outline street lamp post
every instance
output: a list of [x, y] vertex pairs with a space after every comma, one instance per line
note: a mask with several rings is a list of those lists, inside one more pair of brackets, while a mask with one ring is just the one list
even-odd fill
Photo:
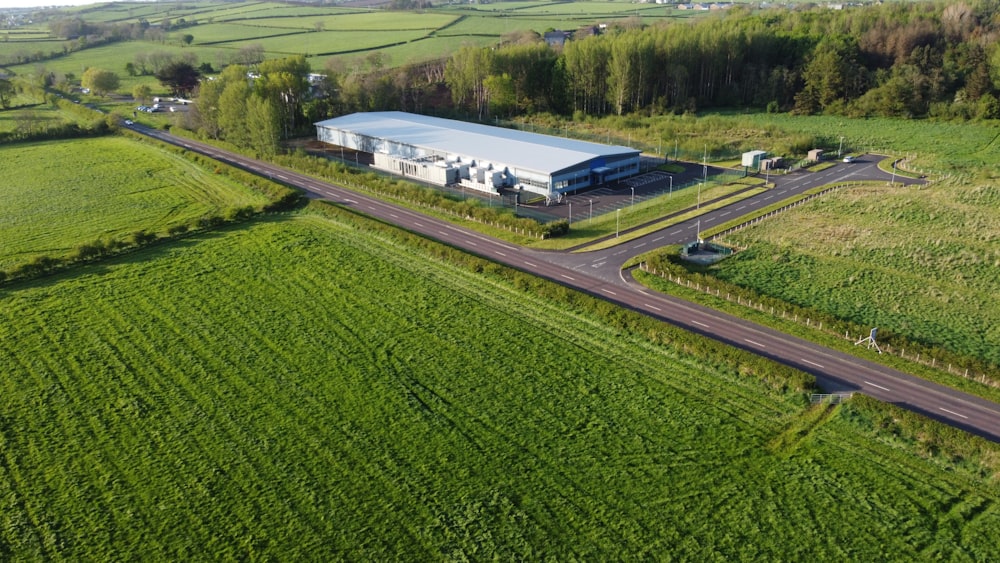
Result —
[[634, 207], [635, 190], [634, 186], [632, 187], [630, 187], [631, 193], [631, 206]]
[[593, 207], [593, 203], [592, 198], [590, 201], [589, 199], [590, 210], [589, 214], [588, 225], [593, 222], [592, 221]]
[[894, 186], [894, 182], [896, 173], [896, 164], [895, 160], [892, 164], [892, 173], [891, 186]]
[[840, 136], [840, 144], [838, 150], [838, 158], [840, 158], [842, 154], [842, 149], [844, 136]]
[[569, 207], [568, 218], [568, 223], [571, 224], [572, 222], [572, 203], [570, 202], [568, 203]]
[[669, 178], [669, 188], [668, 197], [672, 197], [672, 191], [673, 177], [672, 174]]
[[620, 231], [620, 208], [616, 209], [616, 238], [619, 237]]

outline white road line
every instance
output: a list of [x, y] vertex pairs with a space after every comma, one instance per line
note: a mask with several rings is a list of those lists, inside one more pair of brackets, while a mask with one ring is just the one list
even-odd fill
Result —
[[494, 253], [500, 256], [506, 257], [507, 256], [505, 253], [498, 251], [494, 250]]
[[676, 234], [681, 233], [683, 229], [678, 229], [668, 234], [672, 235]]
[[811, 361], [804, 358], [800, 360], [802, 361], [813, 366], [821, 368], [824, 368], [824, 366], [820, 364]]
[[968, 419], [969, 417], [965, 415], [946, 409], [942, 407], [939, 407], [939, 410], [962, 418], [964, 419]]
[[604, 288], [603, 288], [600, 290], [611, 295], [618, 295], [615, 292]]
[[414, 222], [413, 224], [417, 227], [422, 228], [424, 227], [424, 225], [418, 222]]
[[389, 213], [390, 216], [394, 218], [399, 219], [399, 216], [393, 213]]
[[662, 236], [661, 236], [652, 240], [654, 241], [652, 242], [656, 242], [666, 237]]
[[724, 213], [721, 213], [719, 216], [721, 217], [726, 216], [732, 213], [728, 211]]
[[886, 391], [891, 391], [891, 390], [883, 386], [869, 382], [870, 381], [863, 381], [864, 384], [880, 389]]
[[561, 277], [571, 281], [575, 281], [575, 279], [567, 275], [563, 274], [561, 274]]
[[532, 268], [537, 268], [537, 265], [534, 264], [526, 261], [525, 260], [524, 264]]
[[656, 311], [661, 311], [662, 309], [653, 305], [648, 304], [644, 303], [643, 305], [646, 307]]
[[276, 176], [281, 179], [287, 181], [288, 179], [287, 177], [281, 174], [277, 174]]
[[343, 200], [347, 203], [355, 204], [359, 203], [357, 201], [349, 199], [347, 199]]
[[738, 211], [743, 209], [747, 206], [745, 205], [742, 206], [737, 208], [736, 210]]
[[467, 241], [467, 245], [468, 244], [475, 247], [478, 246], [475, 242], [469, 241]]
[[765, 345], [755, 341], [748, 339], [744, 339], [745, 341], [746, 342], [753, 345], [758, 346], [762, 348], [766, 348], [766, 346]]
[[709, 328], [709, 325], [702, 323], [698, 321], [692, 320], [691, 322], [705, 328]]
[[640, 248], [646, 245], [646, 243], [643, 243], [633, 246], [633, 248]]
[[439, 230], [438, 233], [439, 234], [443, 236], [448, 236], [448, 233]]

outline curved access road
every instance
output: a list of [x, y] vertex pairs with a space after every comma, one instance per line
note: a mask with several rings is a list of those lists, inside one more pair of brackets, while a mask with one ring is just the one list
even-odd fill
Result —
[[[480, 256], [579, 290], [630, 309], [814, 374], [822, 388], [840, 391], [858, 391], [883, 401], [895, 404], [1000, 443], [1000, 405], [987, 400], [917, 378], [890, 368], [704, 307], [640, 287], [621, 267], [629, 258], [662, 245], [694, 240], [695, 221], [688, 221], [601, 252], [573, 254], [528, 249], [268, 163], [249, 158], [208, 145], [173, 136], [165, 132], [136, 125], [133, 130], [301, 189], [314, 198], [322, 198]], [[829, 172], [808, 174], [808, 180], [790, 176], [785, 179], [788, 190], [808, 184], [878, 178], [879, 170], [865, 172], [864, 160], [831, 168]], [[701, 227], [727, 220], [726, 207], [701, 216]], [[749, 205], [749, 199], [732, 205]]]

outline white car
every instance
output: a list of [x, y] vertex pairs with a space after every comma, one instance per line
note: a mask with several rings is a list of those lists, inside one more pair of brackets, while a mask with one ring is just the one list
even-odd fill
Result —
[[851, 156], [847, 156], [843, 158], [843, 162], [846, 163], [851, 163], [855, 161], [855, 157]]
[[125, 120], [125, 125], [130, 126], [134, 124], [132, 120]]

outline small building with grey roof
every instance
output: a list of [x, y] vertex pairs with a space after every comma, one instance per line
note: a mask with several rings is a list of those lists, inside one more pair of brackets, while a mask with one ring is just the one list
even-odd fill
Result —
[[608, 145], [403, 112], [389, 111], [355, 113], [315, 123], [319, 141], [373, 154], [375, 167], [397, 174], [439, 185], [458, 185], [494, 193], [501, 187], [521, 189], [557, 199], [563, 194], [630, 176], [639, 172], [640, 151], [628, 147]]

